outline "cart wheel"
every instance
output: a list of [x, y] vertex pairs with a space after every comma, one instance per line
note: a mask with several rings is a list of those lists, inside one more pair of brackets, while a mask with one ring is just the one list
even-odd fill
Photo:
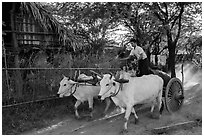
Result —
[[177, 78], [172, 78], [168, 83], [166, 88], [165, 97], [165, 103], [167, 111], [171, 113], [178, 111], [181, 107], [183, 103], [184, 97], [184, 92], [183, 87], [181, 81]]

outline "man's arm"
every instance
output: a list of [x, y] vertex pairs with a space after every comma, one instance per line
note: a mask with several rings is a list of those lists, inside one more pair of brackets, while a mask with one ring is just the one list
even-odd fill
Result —
[[142, 59], [142, 53], [140, 53], [139, 56], [138, 60]]
[[129, 57], [123, 58], [118, 59], [120, 60], [125, 60], [130, 59], [131, 55], [127, 56]]
[[121, 58], [120, 60], [123, 60], [121, 61], [126, 60], [131, 59], [129, 60], [133, 59], [137, 59], [136, 56], [132, 55], [129, 55], [129, 56], [125, 58]]

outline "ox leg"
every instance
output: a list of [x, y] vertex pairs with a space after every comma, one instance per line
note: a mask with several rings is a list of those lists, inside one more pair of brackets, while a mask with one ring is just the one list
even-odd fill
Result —
[[105, 99], [106, 105], [105, 109], [102, 115], [105, 116], [105, 115], [107, 111], [110, 106], [111, 102], [110, 98], [107, 98]]
[[151, 113], [153, 113], [154, 107], [154, 103], [151, 107]]
[[150, 117], [151, 118], [155, 119], [156, 117], [155, 113], [154, 115], [155, 104], [157, 107], [157, 103], [156, 100], [150, 103], [152, 103], [152, 104], [150, 112], [151, 112]]
[[81, 101], [77, 100], [75, 104], [75, 114], [76, 118], [80, 119], [78, 118], [80, 118], [78, 111], [78, 107], [81, 103]]
[[130, 106], [126, 108], [125, 117], [124, 127], [122, 132], [127, 132], [127, 126], [130, 115], [132, 110], [132, 106]]
[[135, 111], [134, 106], [132, 109], [132, 113], [134, 114], [135, 118], [135, 123], [136, 125], [138, 121], [138, 117]]
[[162, 112], [164, 108], [164, 103], [163, 105], [162, 97], [161, 93], [158, 94], [160, 94], [156, 99], [152, 106], [154, 109], [156, 107], [157, 110], [155, 114], [155, 111], [153, 114], [153, 109], [151, 109], [152, 117], [153, 118], [155, 119], [159, 119], [161, 116]]
[[162, 100], [161, 103], [160, 109], [159, 112], [161, 116], [164, 109], [164, 104]]
[[164, 109], [164, 103], [162, 97], [159, 97], [158, 102], [159, 113], [160, 115], [161, 116]]
[[91, 98], [88, 100], [89, 106], [90, 117], [93, 118], [93, 98]]
[[160, 118], [164, 108], [164, 105], [162, 97], [162, 91], [164, 90], [161, 89], [157, 98], [157, 104], [159, 112], [158, 118]]

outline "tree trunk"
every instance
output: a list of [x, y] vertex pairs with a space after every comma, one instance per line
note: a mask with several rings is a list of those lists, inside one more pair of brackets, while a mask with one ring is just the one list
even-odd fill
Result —
[[150, 61], [151, 55], [150, 51], [150, 47], [149, 45], [146, 51], [147, 57], [150, 64], [151, 59]]
[[175, 48], [176, 46], [174, 42], [170, 41], [168, 41], [168, 45], [169, 55], [168, 66], [169, 68], [167, 69], [171, 71], [171, 75], [172, 79], [174, 77], [176, 77], [175, 68]]
[[[172, 17], [172, 15], [168, 13], [167, 7], [168, 6], [164, 3], [166, 6], [166, 12], [161, 9], [159, 3], [153, 3], [154, 6], [152, 8], [156, 17], [163, 23], [163, 26], [166, 31], [167, 38], [168, 44], [169, 55], [168, 62], [168, 70], [172, 71], [171, 72], [171, 77], [176, 77], [175, 68], [175, 56], [176, 58], [175, 50], [177, 42], [180, 36], [181, 28], [181, 24], [182, 18], [181, 18], [184, 11], [184, 7], [185, 3], [179, 2], [181, 3], [177, 3], [178, 5], [177, 4], [178, 9], [180, 6], [180, 10], [179, 15], [174, 14]], [[175, 29], [174, 32], [170, 32], [172, 31], [176, 23], [178, 26], [177, 32], [176, 36], [173, 36], [173, 33], [175, 33]], [[158, 11], [153, 8], [157, 7], [159, 10], [159, 12], [156, 12]], [[178, 24], [177, 22], [178, 19]], [[174, 37], [174, 41], [173, 39]]]
[[[10, 12], [11, 29], [12, 33], [12, 41], [15, 51], [15, 55], [14, 62], [15, 68], [20, 68], [19, 62], [18, 49], [18, 43], [16, 37], [16, 33], [13, 31], [15, 31], [14, 16], [15, 9], [16, 3], [13, 3], [12, 6], [12, 10]], [[14, 73], [15, 85], [15, 89], [17, 92], [16, 98], [20, 98], [22, 97], [23, 83], [23, 82], [20, 70], [15, 70]]]
[[155, 65], [158, 66], [158, 56], [159, 55], [155, 54]]

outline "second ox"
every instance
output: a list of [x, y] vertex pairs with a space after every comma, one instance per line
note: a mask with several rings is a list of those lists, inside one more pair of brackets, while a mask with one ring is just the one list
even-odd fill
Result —
[[[88, 101], [89, 106], [90, 116], [92, 119], [93, 115], [92, 113], [93, 109], [93, 104], [94, 98], [97, 98], [100, 90], [100, 86], [95, 86], [88, 84], [81, 83], [74, 81], [69, 78], [64, 76], [60, 83], [60, 87], [59, 88], [58, 93], [60, 97], [69, 96], [73, 95], [77, 100], [74, 107], [75, 109], [75, 114], [76, 118], [80, 118], [80, 116], [78, 112], [78, 106], [82, 103], [86, 101]], [[109, 107], [111, 102], [109, 98], [107, 98], [106, 101], [106, 107], [103, 113], [105, 114]]]

